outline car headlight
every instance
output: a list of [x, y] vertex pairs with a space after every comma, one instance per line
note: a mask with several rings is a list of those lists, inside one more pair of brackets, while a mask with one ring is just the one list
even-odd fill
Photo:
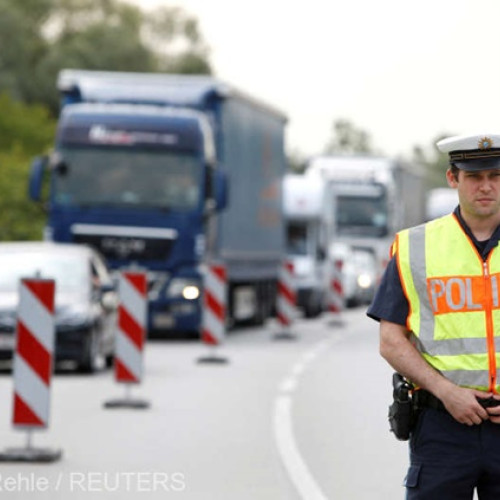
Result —
[[166, 296], [169, 298], [183, 298], [187, 300], [195, 300], [199, 298], [200, 294], [200, 286], [198, 281], [193, 279], [185, 278], [173, 278], [167, 290]]
[[366, 273], [362, 273], [358, 276], [357, 281], [360, 288], [366, 289], [371, 287], [373, 283], [372, 277], [368, 274]]

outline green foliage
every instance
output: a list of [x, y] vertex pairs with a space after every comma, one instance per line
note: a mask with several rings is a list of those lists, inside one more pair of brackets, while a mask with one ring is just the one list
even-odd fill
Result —
[[413, 161], [414, 161], [424, 166], [426, 178], [427, 188], [430, 189], [440, 187], [448, 187], [446, 176], [446, 171], [449, 166], [448, 157], [437, 150], [435, 144], [444, 137], [448, 137], [454, 134], [441, 134], [432, 141], [432, 147], [424, 149], [422, 146], [415, 146], [413, 150]]
[[287, 160], [288, 164], [288, 171], [296, 173], [302, 173], [305, 171], [307, 164], [307, 159], [302, 154], [297, 151], [293, 151], [288, 154]]
[[20, 152], [29, 155], [36, 155], [48, 148], [53, 141], [55, 130], [55, 121], [50, 117], [47, 109], [40, 105], [26, 105], [18, 101], [14, 100], [5, 93], [0, 94], [0, 152], [7, 153], [16, 152], [16, 154]]
[[39, 59], [48, 49], [47, 43], [40, 35], [39, 26], [45, 23], [50, 12], [51, 0], [29, 0], [25, 2], [18, 2], [11, 0], [0, 0], [0, 62], [0, 89], [6, 90], [15, 97], [22, 98], [29, 95], [30, 89], [35, 86], [33, 73]]
[[41, 240], [46, 217], [41, 207], [28, 200], [27, 191], [30, 160], [22, 150], [17, 148], [9, 153], [0, 153], [0, 169], [2, 180], [0, 202], [0, 241], [33, 240]]
[[135, 7], [116, 0], [0, 0], [0, 241], [32, 239], [41, 239], [46, 214], [27, 197], [29, 170], [32, 158], [47, 151], [54, 142], [55, 118], [59, 111], [59, 97], [56, 85], [57, 75], [62, 68], [90, 69], [116, 71], [211, 73], [207, 48], [199, 31], [197, 21], [181, 9], [166, 8], [147, 14]]
[[37, 105], [29, 106], [13, 100], [6, 94], [1, 94], [0, 100], [0, 241], [35, 239], [40, 239], [45, 221], [45, 215], [39, 207], [29, 200], [27, 195], [29, 168], [33, 156], [47, 150], [54, 138], [55, 122], [50, 116], [46, 108]]
[[144, 17], [145, 25], [145, 37], [151, 46], [156, 47], [157, 59], [157, 70], [169, 73], [196, 74], [212, 74], [208, 58], [209, 51], [199, 30], [197, 21], [178, 7], [160, 7]]
[[56, 86], [57, 73], [64, 68], [70, 68], [119, 71], [201, 73], [210, 74], [211, 68], [208, 59], [208, 50], [199, 31], [197, 21], [179, 8], [160, 8], [148, 14], [133, 6], [116, 0], [0, 0], [0, 90], [6, 90], [15, 97], [27, 103], [43, 103], [50, 109], [54, 116], [58, 114], [59, 98]]
[[374, 149], [371, 143], [371, 138], [369, 133], [359, 128], [348, 120], [340, 119], [335, 121], [332, 128], [332, 136], [325, 148], [324, 153], [327, 154], [351, 154], [355, 153], [368, 154], [374, 154]]

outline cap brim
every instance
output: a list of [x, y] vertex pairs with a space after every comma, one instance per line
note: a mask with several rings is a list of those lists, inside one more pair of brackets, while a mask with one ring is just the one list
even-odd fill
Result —
[[487, 170], [500, 169], [500, 158], [491, 158], [487, 159], [480, 159], [464, 161], [455, 161], [451, 163], [461, 170], [468, 171], [474, 171]]

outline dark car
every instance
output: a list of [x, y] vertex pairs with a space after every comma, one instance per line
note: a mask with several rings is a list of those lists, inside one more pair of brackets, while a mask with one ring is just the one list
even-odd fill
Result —
[[102, 257], [89, 246], [73, 244], [60, 244], [45, 242], [0, 243], [0, 359], [11, 359], [15, 345], [15, 337], [20, 279], [38, 277], [54, 279], [56, 291], [55, 300], [55, 361], [72, 360], [81, 371], [94, 372], [101, 364], [104, 359], [109, 367], [113, 358], [117, 298], [109, 271]]

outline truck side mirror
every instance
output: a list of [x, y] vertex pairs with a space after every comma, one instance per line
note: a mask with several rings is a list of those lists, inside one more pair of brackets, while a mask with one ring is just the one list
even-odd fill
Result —
[[57, 173], [59, 176], [63, 177], [67, 175], [69, 171], [69, 167], [67, 163], [63, 160], [60, 159], [55, 163], [53, 167], [53, 171]]
[[41, 201], [42, 186], [45, 169], [46, 169], [48, 160], [47, 156], [41, 156], [34, 159], [31, 165], [29, 181], [29, 196], [32, 200], [37, 201]]
[[227, 175], [223, 171], [216, 170], [214, 173], [214, 197], [216, 205], [216, 211], [222, 211], [227, 207], [228, 189]]

